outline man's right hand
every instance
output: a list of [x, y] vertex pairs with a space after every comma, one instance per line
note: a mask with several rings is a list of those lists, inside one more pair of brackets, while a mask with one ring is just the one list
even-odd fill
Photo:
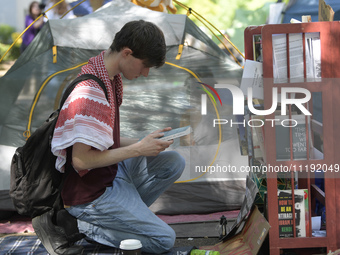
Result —
[[164, 135], [163, 132], [171, 130], [171, 129], [172, 128], [168, 127], [163, 129], [157, 130], [145, 137], [140, 141], [137, 143], [139, 143], [141, 156], [156, 156], [161, 152], [168, 148], [173, 142], [173, 140], [165, 141], [158, 139]]

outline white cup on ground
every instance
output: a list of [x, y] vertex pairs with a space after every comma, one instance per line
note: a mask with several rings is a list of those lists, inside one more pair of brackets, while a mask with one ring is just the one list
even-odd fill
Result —
[[128, 239], [121, 241], [120, 245], [121, 255], [140, 255], [141, 253], [142, 244], [141, 244], [140, 240], [134, 239]]

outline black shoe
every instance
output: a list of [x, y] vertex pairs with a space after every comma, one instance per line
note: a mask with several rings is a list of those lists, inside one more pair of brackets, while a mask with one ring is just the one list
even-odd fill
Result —
[[57, 226], [62, 228], [62, 230], [66, 238], [70, 244], [72, 244], [84, 238], [85, 236], [84, 234], [80, 233], [78, 227], [77, 223], [77, 219], [70, 214], [67, 210], [63, 209], [62, 209], [57, 212], [56, 218]]
[[65, 236], [61, 232], [60, 227], [54, 225], [52, 219], [54, 214], [54, 210], [51, 210], [43, 214], [32, 219], [32, 225], [34, 229], [36, 234], [41, 241], [43, 245], [46, 249], [51, 255], [78, 255], [83, 253], [83, 247], [78, 245], [70, 245], [68, 241]]

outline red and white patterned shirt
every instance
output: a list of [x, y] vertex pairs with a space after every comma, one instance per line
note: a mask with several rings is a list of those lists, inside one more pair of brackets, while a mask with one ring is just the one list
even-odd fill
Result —
[[[96, 76], [102, 80], [106, 87], [109, 101], [105, 98], [105, 93], [97, 82], [93, 80], [86, 80], [79, 83], [72, 92], [65, 102], [60, 112], [53, 137], [52, 142], [52, 153], [57, 156], [56, 169], [64, 173], [66, 160], [66, 149], [79, 142], [90, 146], [101, 151], [108, 149], [115, 144], [113, 137], [116, 115], [115, 105], [117, 100], [118, 107], [122, 104], [123, 88], [121, 75], [119, 74], [114, 77], [113, 81], [109, 78], [107, 70], [104, 64], [104, 50], [101, 54], [90, 59], [87, 65], [83, 66], [79, 75], [88, 73]], [[91, 169], [78, 172], [80, 176], [84, 175]]]

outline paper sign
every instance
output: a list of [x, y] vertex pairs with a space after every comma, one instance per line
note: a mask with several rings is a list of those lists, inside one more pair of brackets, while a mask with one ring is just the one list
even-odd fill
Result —
[[260, 62], [249, 60], [247, 59], [245, 63], [244, 68], [242, 79], [240, 87], [244, 95], [248, 96], [248, 87], [252, 87], [252, 94], [253, 92], [252, 98], [260, 99], [264, 99], [263, 92], [263, 70], [262, 63]]

